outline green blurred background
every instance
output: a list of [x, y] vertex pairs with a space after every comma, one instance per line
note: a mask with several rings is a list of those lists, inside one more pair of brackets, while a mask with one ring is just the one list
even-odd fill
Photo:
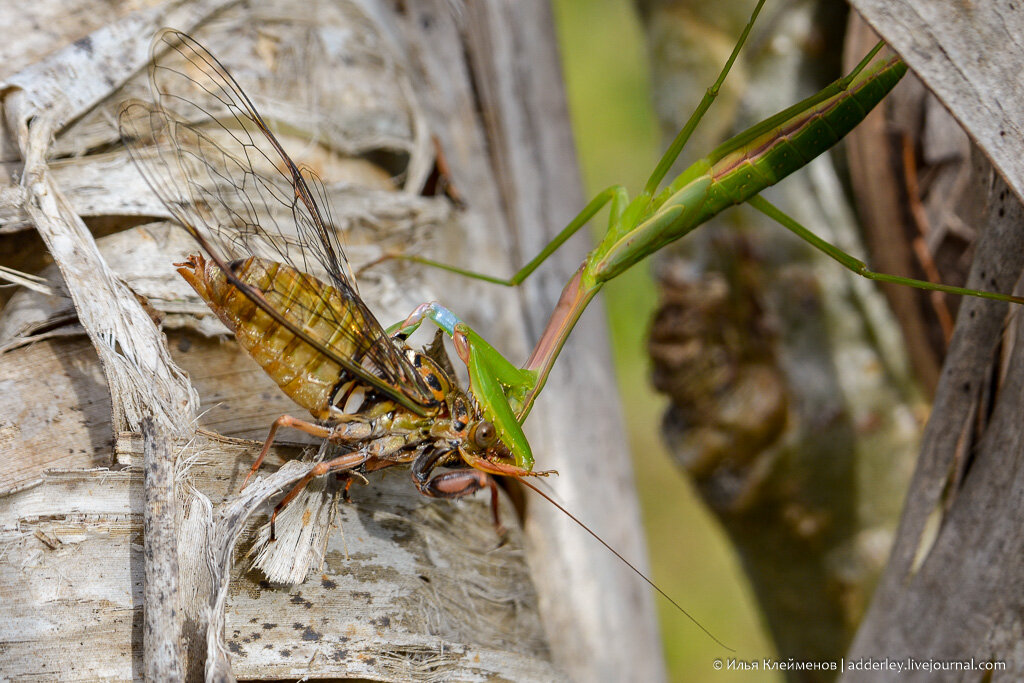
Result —
[[[723, 641], [735, 648], [737, 659], [758, 661], [775, 654], [734, 553], [715, 523], [692, 493], [689, 482], [668, 456], [660, 436], [660, 424], [667, 400], [655, 394], [649, 382], [650, 366], [645, 347], [647, 332], [656, 304], [656, 290], [647, 261], [609, 284], [602, 292], [610, 320], [617, 374], [635, 466], [647, 535], [653, 579]], [[627, 0], [555, 0], [554, 7], [579, 161], [588, 197], [613, 184], [623, 184], [635, 195], [657, 163], [662, 145], [650, 98], [648, 68], [642, 29], [632, 3]], [[741, 680], [748, 682], [779, 679], [765, 672], [713, 672], [712, 659], [728, 655], [666, 601], [657, 599], [666, 662], [672, 681]], [[604, 226], [604, 216], [595, 221], [597, 230]]]

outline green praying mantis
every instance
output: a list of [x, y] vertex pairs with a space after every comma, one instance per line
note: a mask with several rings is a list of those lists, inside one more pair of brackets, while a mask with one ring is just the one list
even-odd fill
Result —
[[514, 456], [516, 465], [492, 473], [516, 476], [531, 475], [534, 459], [522, 427], [576, 321], [604, 284], [668, 244], [676, 241], [732, 205], [747, 203], [856, 274], [872, 280], [1013, 303], [1024, 303], [1020, 297], [940, 284], [871, 271], [866, 264], [825, 241], [758, 194], [813, 160], [858, 125], [908, 71], [898, 56], [878, 57], [884, 43], [877, 44], [846, 77], [723, 143], [660, 190], [665, 177], [717, 95], [742, 48], [766, 0], [759, 0], [720, 74], [660, 160], [639, 195], [631, 200], [623, 186], [611, 186], [600, 193], [536, 256], [510, 278], [500, 278], [414, 255], [398, 254], [388, 256], [443, 269], [456, 274], [504, 286], [519, 286], [558, 248], [608, 204], [608, 228], [601, 242], [591, 251], [564, 288], [545, 329], [526, 363], [520, 368], [496, 351], [487, 341], [438, 302], [423, 304], [392, 330], [408, 336], [428, 318], [453, 339], [458, 354], [469, 370], [471, 393]]

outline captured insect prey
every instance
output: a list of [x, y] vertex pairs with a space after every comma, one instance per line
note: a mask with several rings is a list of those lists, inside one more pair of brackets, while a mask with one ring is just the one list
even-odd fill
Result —
[[[295, 165], [236, 81], [209, 52], [186, 34], [167, 29], [155, 38], [150, 76], [155, 103], [132, 101], [123, 104], [119, 119], [122, 137], [140, 171], [170, 212], [204, 250], [177, 266], [180, 273], [231, 331], [239, 344], [296, 403], [310, 412], [316, 422], [285, 415], [276, 420], [245, 482], [259, 469], [280, 427], [297, 429], [341, 446], [339, 454], [315, 465], [278, 504], [270, 522], [313, 478], [331, 473], [367, 472], [400, 464], [412, 464], [413, 483], [427, 497], [458, 498], [489, 488], [496, 529], [502, 529], [497, 516], [497, 490], [491, 475], [526, 476], [546, 474], [517, 466], [500, 430], [436, 360], [406, 344], [403, 332], [390, 336], [359, 297], [357, 286], [330, 217], [324, 185], [313, 172]], [[327, 275], [327, 283], [308, 273], [315, 268]], [[172, 65], [183, 59], [191, 67], [186, 71]], [[434, 472], [439, 466], [453, 467], [452, 471]]]

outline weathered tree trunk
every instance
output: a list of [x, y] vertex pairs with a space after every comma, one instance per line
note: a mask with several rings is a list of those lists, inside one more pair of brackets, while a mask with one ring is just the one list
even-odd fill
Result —
[[[338, 487], [325, 480], [285, 511], [280, 539], [262, 564], [267, 575], [294, 577], [291, 586], [266, 581], [245, 555], [259, 547], [267, 500], [310, 466], [293, 462], [236, 493], [270, 421], [296, 409], [233, 344], [209, 338], [221, 333], [169, 264], [194, 248], [176, 227], [156, 223], [105, 238], [97, 252], [86, 226], [102, 234], [167, 215], [128, 162], [113, 125], [119, 103], [130, 96], [148, 99], [144, 67], [151, 36], [164, 24], [191, 32], [228, 66], [266, 117], [291, 132], [283, 144], [323, 175], [354, 268], [398, 247], [483, 271], [512, 272], [578, 210], [581, 199], [549, 9], [545, 3], [261, 3], [258, 7], [210, 0], [154, 7], [123, 15], [105, 3], [41, 3], [0, 10], [0, 23], [11, 28], [0, 78], [8, 135], [0, 145], [0, 159], [19, 182], [0, 189], [0, 264], [27, 271], [41, 266], [43, 249], [23, 228], [37, 226], [45, 239], [70, 298], [21, 295], [4, 307], [0, 359], [0, 532], [5, 550], [0, 561], [0, 670], [10, 676], [197, 678], [205, 668], [207, 679], [345, 676], [386, 679], [501, 677], [514, 680], [658, 680], [664, 676], [650, 595], [617, 560], [541, 501], [526, 497], [525, 528], [499, 547], [483, 501], [456, 504], [420, 498], [403, 472], [388, 472], [353, 490], [353, 505], [336, 505], [339, 530], [330, 531]], [[599, 311], [586, 317], [527, 424], [539, 467], [561, 471], [551, 485], [559, 499], [628, 557], [642, 559], [645, 553]], [[523, 359], [580, 253], [567, 253], [530, 287], [510, 292], [395, 263], [362, 276], [361, 293], [384, 324], [399, 319], [424, 300], [440, 298], [514, 360]], [[273, 451], [276, 463], [299, 452], [284, 444]], [[205, 411], [192, 423], [193, 385]], [[176, 457], [170, 481], [163, 470], [168, 452]], [[50, 26], [45, 39], [27, 26]], [[166, 340], [150, 320], [163, 318]]]
[[[1004, 662], [1013, 677], [1024, 671], [1021, 644], [1024, 575], [1020, 561], [1024, 536], [1021, 532], [1024, 445], [1021, 432], [1022, 391], [1019, 311], [973, 301], [963, 301], [890, 560], [849, 657], [900, 660]], [[1020, 115], [1024, 102], [1018, 83], [1024, 59], [1024, 12], [1012, 3], [983, 3], [969, 9], [956, 2], [857, 2], [853, 4], [902, 56], [966, 129], [1003, 176], [988, 181], [988, 216], [968, 283], [1005, 292], [1017, 285], [1024, 262], [1024, 216], [1018, 200], [1024, 196], [1021, 149], [1024, 144]], [[977, 678], [986, 675], [979, 668], [951, 674], [957, 678]]]

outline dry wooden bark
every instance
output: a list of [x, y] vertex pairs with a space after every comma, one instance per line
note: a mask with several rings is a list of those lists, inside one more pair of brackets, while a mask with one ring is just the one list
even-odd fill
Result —
[[[1004, 661], [1017, 676], [1024, 668], [1020, 647], [1021, 609], [1024, 581], [1021, 571], [1021, 400], [1019, 312], [1009, 312], [1003, 307], [964, 301], [936, 394], [935, 403], [889, 564], [851, 652], [851, 656], [951, 660]], [[1021, 271], [1022, 211], [1014, 195], [1022, 197], [1021, 146], [1019, 73], [1024, 57], [1024, 18], [1015, 3], [981, 3], [969, 8], [955, 2], [857, 2], [853, 3], [939, 97], [1004, 176], [988, 180], [988, 224], [978, 246], [970, 283], [1005, 292], [1016, 285]]]
[[915, 72], [962, 124], [971, 137], [987, 155], [1018, 197], [1024, 197], [1024, 162], [1017, 150], [1017, 142], [1024, 137], [1024, 126], [1019, 115], [1021, 101], [1024, 97], [1018, 76], [1024, 63], [1024, 22], [1021, 18], [1021, 7], [1011, 0], [968, 4], [945, 0], [910, 1], [854, 0], [852, 4], [868, 21], [903, 57]]
[[[99, 227], [107, 216], [165, 216], [117, 147], [112, 125], [117, 104], [130, 95], [146, 97], [143, 67], [150, 36], [165, 23], [195, 33], [239, 76], [264, 113], [315, 133], [325, 151], [321, 174], [352, 183], [331, 189], [336, 219], [347, 231], [348, 254], [357, 266], [396, 246], [427, 250], [454, 262], [509, 273], [520, 261], [511, 244], [529, 254], [580, 205], [549, 10], [543, 3], [408, 3], [396, 7], [368, 2], [316, 6], [283, 2], [218, 9], [227, 3], [181, 2], [124, 15], [84, 3], [77, 22], [56, 28], [65, 3], [32, 3], [33, 21], [55, 23], [49, 42], [27, 41], [19, 73], [3, 73], [6, 120], [16, 134], [0, 146], [0, 156], [17, 178], [23, 155], [36, 183], [3, 187], [0, 232], [13, 233], [50, 215], [55, 230], [78, 223], [75, 248], [60, 234], [49, 239], [74, 301], [15, 302], [7, 309], [0, 372], [5, 380], [0, 528], [6, 549], [0, 562], [5, 675], [126, 678], [173, 670], [141, 656], [143, 451], [180, 454], [176, 479], [179, 585], [177, 617], [182, 620], [185, 676], [218, 679], [342, 675], [389, 679], [477, 678], [615, 680], [664, 676], [650, 596], [606, 551], [532, 501], [527, 512], [529, 575], [517, 531], [499, 549], [482, 502], [431, 504], [412, 492], [405, 472], [385, 474], [338, 511], [342, 534], [324, 535], [334, 499], [326, 481], [290, 509], [295, 529], [304, 528], [303, 511], [320, 520], [319, 533], [296, 540], [295, 552], [311, 560], [324, 552], [320, 576], [290, 589], [272, 586], [246, 567], [244, 555], [257, 543], [253, 509], [309, 466], [294, 462], [236, 495], [255, 445], [225, 437], [261, 438], [271, 419], [294, 408], [233, 346], [198, 335], [216, 329], [168, 266], [183, 250], [177, 230], [155, 225], [110, 238], [105, 260], [122, 257], [115, 271], [132, 289], [108, 272], [78, 216]], [[531, 418], [529, 430], [540, 465], [562, 470], [556, 494], [631, 558], [644, 554], [621, 425], [615, 415], [611, 379], [590, 369], [610, 365], [597, 315], [584, 326]], [[535, 334], [567, 270], [516, 294], [398, 267], [362, 277], [362, 293], [383, 321], [396, 320], [435, 292], [513, 358], [525, 357], [528, 330]], [[206, 410], [198, 422], [213, 431], [175, 437], [169, 427], [190, 425], [188, 392], [156, 404], [153, 377], [177, 378], [177, 363], [189, 370]], [[419, 196], [433, 165], [435, 145], [443, 150], [464, 210], [440, 196]], [[144, 443], [139, 435], [142, 418], [154, 409], [164, 430]], [[173, 364], [148, 317], [154, 309], [164, 316]], [[98, 272], [126, 295], [115, 301], [90, 281]], [[135, 321], [131, 329], [110, 326], [109, 314]], [[403, 171], [401, 192], [388, 176]], [[32, 21], [5, 8], [18, 25]], [[76, 315], [94, 344], [84, 344]], [[283, 445], [275, 456], [296, 454]]]

